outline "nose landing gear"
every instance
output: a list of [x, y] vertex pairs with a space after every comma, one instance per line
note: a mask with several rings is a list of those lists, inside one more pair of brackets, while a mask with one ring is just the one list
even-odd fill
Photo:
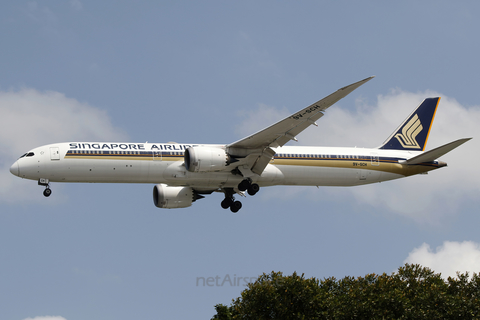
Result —
[[43, 190], [43, 194], [45, 197], [49, 197], [50, 196], [52, 192], [49, 186], [49, 181], [50, 180], [41, 178], [41, 179], [38, 180], [38, 185], [44, 186], [46, 187], [44, 191]]
[[50, 186], [47, 186], [44, 191], [43, 194], [45, 197], [49, 197], [50, 196], [52, 192], [50, 188], [48, 187]]

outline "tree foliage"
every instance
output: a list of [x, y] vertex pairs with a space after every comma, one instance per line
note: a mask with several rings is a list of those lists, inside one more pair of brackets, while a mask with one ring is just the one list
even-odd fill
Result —
[[406, 264], [392, 274], [368, 274], [364, 277], [348, 277], [338, 280], [333, 277], [327, 278], [320, 281], [314, 278], [306, 278], [295, 273], [285, 277], [280, 271], [261, 275], [254, 283], [250, 283], [237, 299], [233, 300], [230, 306], [219, 304], [215, 306], [217, 312], [212, 319], [220, 320], [241, 319], [404, 319], [480, 319], [480, 275], [475, 273], [471, 277], [467, 274], [459, 274], [454, 278], [450, 277], [446, 280], [428, 268], [418, 265]]

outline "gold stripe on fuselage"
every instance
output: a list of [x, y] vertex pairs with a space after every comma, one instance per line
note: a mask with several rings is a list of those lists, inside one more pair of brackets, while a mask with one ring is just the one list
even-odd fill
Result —
[[[373, 158], [366, 156], [338, 155], [333, 157], [316, 155], [307, 155], [303, 157], [297, 156], [278, 156], [269, 162], [273, 165], [327, 167], [338, 168], [361, 169], [386, 172], [408, 176], [427, 172], [440, 167], [437, 162], [414, 165], [406, 165], [398, 163], [399, 159], [391, 158]], [[161, 153], [149, 152], [127, 151], [76, 151], [75, 153], [69, 152], [65, 155], [65, 159], [113, 160], [117, 160], [170, 161], [183, 161], [183, 152], [165, 152]]]
[[321, 167], [342, 168], [359, 169], [379, 171], [398, 174], [408, 176], [427, 172], [440, 167], [435, 163], [428, 163], [416, 165], [405, 165], [398, 163], [398, 161], [383, 159], [379, 158], [378, 162], [374, 160], [362, 158], [358, 159], [331, 159], [327, 158], [317, 159], [301, 158], [277, 159], [277, 158], [269, 163], [276, 165], [297, 166], [310, 166]]

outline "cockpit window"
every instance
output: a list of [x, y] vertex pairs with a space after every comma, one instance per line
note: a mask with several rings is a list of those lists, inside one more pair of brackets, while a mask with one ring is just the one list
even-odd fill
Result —
[[26, 156], [28, 154], [26, 153], [21, 156], [18, 158], [22, 158]]
[[28, 152], [30, 153], [26, 153], [19, 157], [21, 158], [26, 157], [30, 157], [34, 156], [34, 153], [32, 152]]

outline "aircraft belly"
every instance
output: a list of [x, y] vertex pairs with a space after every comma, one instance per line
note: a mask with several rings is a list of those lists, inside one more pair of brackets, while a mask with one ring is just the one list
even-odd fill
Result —
[[298, 166], [284, 165], [278, 165], [277, 167], [282, 173], [283, 178], [275, 181], [277, 185], [296, 185], [319, 186], [354, 186], [396, 179], [404, 176], [402, 175], [374, 170], [349, 168], [327, 167]]
[[[199, 188], [236, 188], [240, 182], [245, 178], [241, 175], [237, 174], [233, 174], [229, 171], [201, 172], [188, 172], [181, 161], [170, 164], [164, 172], [164, 178], [169, 185], [186, 185]], [[252, 181], [259, 184], [261, 186], [268, 186], [275, 185], [275, 182], [282, 174], [275, 165], [268, 165], [260, 176], [253, 176]]]

